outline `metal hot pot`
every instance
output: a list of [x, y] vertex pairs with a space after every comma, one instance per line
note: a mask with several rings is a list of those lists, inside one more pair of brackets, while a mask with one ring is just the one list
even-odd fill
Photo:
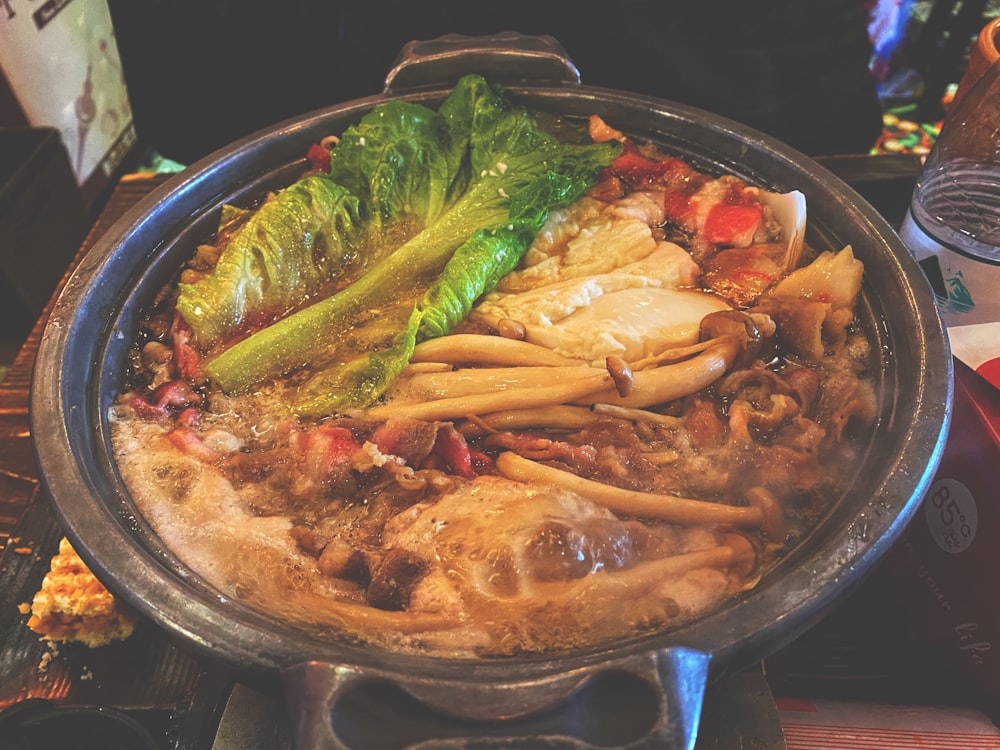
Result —
[[[813, 161], [766, 136], [728, 120], [662, 100], [581, 85], [575, 68], [553, 38], [502, 35], [483, 39], [446, 37], [405, 47], [382, 94], [325, 108], [243, 139], [184, 170], [128, 212], [86, 255], [55, 302], [38, 354], [31, 395], [32, 430], [43, 480], [70, 540], [97, 576], [115, 593], [186, 646], [253, 679], [283, 686], [299, 747], [345, 747], [341, 718], [359, 685], [389, 685], [456, 723], [458, 732], [498, 747], [519, 717], [546, 715], [603, 680], [626, 679], [647, 690], [649, 710], [628, 746], [693, 747], [705, 684], [768, 656], [809, 628], [851, 591], [898, 536], [921, 501], [940, 459], [951, 414], [952, 370], [947, 341], [932, 294], [920, 270], [890, 226], [858, 194]], [[220, 595], [174, 557], [136, 510], [115, 469], [109, 446], [106, 410], [119, 388], [140, 311], [199, 241], [211, 234], [223, 203], [240, 203], [293, 180], [311, 143], [343, 129], [381, 101], [396, 96], [437, 106], [459, 74], [475, 71], [504, 83], [514, 101], [580, 118], [596, 112], [634, 138], [651, 140], [707, 171], [726, 172], [781, 190], [801, 189], [809, 206], [808, 241], [816, 247], [838, 249], [848, 243], [865, 265], [862, 312], [881, 364], [879, 417], [861, 469], [818, 527], [751, 591], [708, 616], [668, 632], [571, 653], [487, 661], [414, 656], [319, 639]], [[605, 741], [576, 737], [574, 747]]]

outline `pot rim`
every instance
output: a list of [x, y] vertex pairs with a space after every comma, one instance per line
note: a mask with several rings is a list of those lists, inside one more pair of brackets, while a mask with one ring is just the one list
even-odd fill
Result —
[[[727, 153], [704, 155], [760, 181], [773, 173], [779, 182], [799, 179], [804, 193], [825, 197], [827, 213], [839, 211], [858, 236], [870, 241], [858, 256], [900, 287], [892, 290], [909, 315], [903, 342], [889, 322], [879, 320], [885, 356], [904, 354], [912, 359], [905, 369], [891, 361], [887, 385], [904, 388], [909, 403], [892, 403], [878, 428], [893, 441], [879, 480], [862, 479], [871, 496], [841, 501], [829, 517], [778, 566], [782, 573], [766, 576], [759, 588], [694, 622], [669, 631], [564, 654], [486, 660], [402, 654], [368, 645], [320, 643], [206, 589], [158, 545], [121, 488], [114, 485], [99, 387], [117, 372], [103, 361], [110, 341], [130, 338], [120, 321], [127, 298], [104, 277], [118, 273], [142, 274], [164, 250], [164, 225], [174, 232], [193, 211], [216, 205], [232, 193], [233, 173], [248, 184], [278, 163], [294, 163], [306, 150], [301, 146], [330, 123], [350, 121], [388, 97], [377, 95], [332, 106], [268, 127], [213, 153], [173, 177], [133, 207], [100, 238], [72, 272], [54, 304], [39, 347], [31, 387], [32, 436], [41, 476], [67, 536], [98, 578], [148, 618], [185, 643], [244, 672], [271, 672], [308, 659], [356, 664], [404, 677], [422, 676], [487, 682], [524, 680], [598, 664], [611, 658], [681, 646], [712, 654], [714, 668], [740, 667], [771, 652], [806, 630], [849, 591], [899, 535], [918, 506], [940, 461], [951, 416], [952, 366], [946, 335], [932, 295], [918, 266], [887, 222], [853, 190], [815, 162], [772, 138], [727, 119], [664, 100], [604, 88], [573, 86], [505, 86], [510, 96], [556, 111], [631, 113], [634, 119], [651, 118], [650, 134], [669, 141], [682, 127], [709, 132], [727, 144]], [[449, 89], [434, 89], [395, 98], [426, 102], [442, 99]], [[674, 148], [701, 149], [682, 133]], [[79, 440], [79, 435], [94, 434], [91, 416], [101, 425], [96, 440]]]

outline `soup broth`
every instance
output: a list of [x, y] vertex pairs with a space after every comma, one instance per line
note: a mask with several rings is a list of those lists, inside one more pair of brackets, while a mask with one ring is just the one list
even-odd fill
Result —
[[[217, 590], [259, 610], [329, 636], [415, 652], [483, 657], [574, 649], [688, 623], [750, 588], [822, 517], [852, 479], [878, 410], [867, 339], [854, 314], [864, 269], [850, 249], [805, 246], [805, 201], [799, 193], [778, 194], [730, 175], [708, 175], [649, 144], [635, 142], [594, 115], [580, 146], [595, 165], [580, 189], [554, 188], [573, 167], [555, 136], [531, 134], [548, 159], [540, 176], [502, 183], [524, 158], [521, 145], [475, 169], [476, 145], [453, 157], [459, 165], [435, 209], [409, 205], [391, 222], [370, 195], [374, 179], [345, 191], [324, 181], [344, 174], [352, 149], [368, 148], [363, 124], [318, 147], [303, 179], [247, 210], [227, 208], [220, 225], [146, 314], [133, 350], [131, 373], [109, 415], [118, 470], [141, 511], [169, 549]], [[439, 259], [418, 268], [412, 258], [429, 230], [437, 242], [462, 200], [485, 218]], [[292, 200], [310, 179], [329, 192], [299, 205]], [[535, 120], [487, 89], [505, 107], [497, 122]], [[523, 207], [549, 191], [537, 218]], [[220, 288], [238, 292], [208, 310]], [[482, 208], [487, 193], [501, 208]]]

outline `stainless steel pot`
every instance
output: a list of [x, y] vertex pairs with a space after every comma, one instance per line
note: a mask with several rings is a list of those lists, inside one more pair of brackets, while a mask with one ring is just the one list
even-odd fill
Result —
[[[653, 717], [628, 746], [693, 747], [705, 683], [771, 654], [816, 622], [854, 587], [899, 534], [919, 504], [938, 464], [950, 419], [952, 380], [950, 351], [932, 294], [919, 268], [888, 224], [860, 196], [810, 159], [753, 130], [710, 114], [661, 100], [581, 85], [575, 68], [552, 38], [503, 35], [486, 39], [446, 38], [408, 46], [391, 72], [383, 94], [324, 109], [245, 138], [188, 168], [132, 209], [87, 254], [56, 301], [39, 350], [31, 395], [32, 430], [43, 480], [68, 535], [92, 570], [113, 592], [185, 644], [254, 678], [283, 682], [301, 748], [345, 746], [336, 719], [352, 689], [375, 680], [391, 682], [431, 708], [459, 722], [460, 730], [500, 746], [512, 720], [557, 706], [605, 675], [625, 675], [652, 690]], [[881, 364], [879, 418], [861, 470], [824, 520], [752, 591], [698, 621], [669, 632], [557, 656], [480, 661], [421, 657], [320, 639], [220, 595], [176, 559], [137, 512], [118, 475], [109, 449], [106, 409], [121, 385], [127, 352], [143, 307], [199, 241], [212, 233], [222, 203], [240, 202], [293, 179], [311, 142], [340, 131], [385, 98], [397, 96], [435, 106], [458, 75], [473, 70], [504, 82], [513, 100], [580, 118], [595, 112], [636, 139], [649, 139], [706, 171], [735, 173], [753, 183], [805, 193], [809, 209], [809, 241], [816, 247], [838, 249], [849, 242], [865, 265], [862, 312]]]

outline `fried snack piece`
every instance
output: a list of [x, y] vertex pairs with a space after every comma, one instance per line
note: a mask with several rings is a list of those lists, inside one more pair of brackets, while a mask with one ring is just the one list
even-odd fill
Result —
[[81, 642], [92, 648], [105, 645], [115, 640], [124, 640], [133, 633], [136, 616], [117, 601], [113, 596], [94, 576], [74, 550], [66, 538], [61, 538], [58, 554], [52, 558], [50, 568], [32, 602], [27, 626], [50, 642]]

